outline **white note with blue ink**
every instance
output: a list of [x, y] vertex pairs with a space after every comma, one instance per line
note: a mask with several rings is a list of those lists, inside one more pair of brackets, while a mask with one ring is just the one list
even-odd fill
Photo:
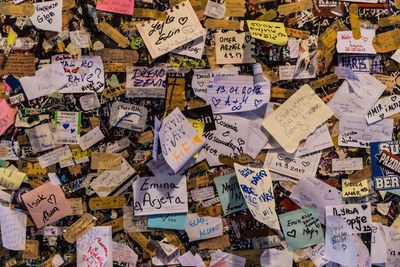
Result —
[[221, 236], [223, 235], [223, 227], [222, 220], [220, 216], [215, 217], [207, 216], [199, 216], [195, 213], [191, 214], [187, 214], [186, 225], [185, 229], [188, 236], [190, 242], [200, 240]]
[[268, 103], [270, 96], [270, 84], [268, 81], [258, 84], [253, 84], [253, 76], [215, 76], [207, 89], [207, 104], [210, 104], [215, 114], [222, 113], [230, 113], [248, 111], [257, 109]]

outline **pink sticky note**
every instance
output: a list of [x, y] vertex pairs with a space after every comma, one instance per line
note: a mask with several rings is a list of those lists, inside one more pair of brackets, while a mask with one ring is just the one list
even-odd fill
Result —
[[6, 101], [7, 100], [2, 99], [0, 103], [0, 135], [2, 135], [10, 126], [14, 124], [15, 120], [15, 116], [17, 111], [16, 109], [10, 108]]
[[64, 217], [70, 215], [72, 212], [70, 205], [65, 196], [60, 186], [51, 183], [47, 183], [36, 188], [29, 192], [22, 195], [22, 199], [35, 223], [36, 227], [39, 228], [59, 220]]
[[97, 3], [96, 8], [97, 10], [115, 13], [125, 14], [129, 15], [133, 15], [134, 5], [134, 0], [101, 0]]

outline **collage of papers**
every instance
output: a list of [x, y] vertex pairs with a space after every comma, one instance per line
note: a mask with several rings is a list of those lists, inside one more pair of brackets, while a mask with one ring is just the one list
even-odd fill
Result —
[[400, 0], [42, 0], [0, 0], [0, 267], [27, 266], [54, 267], [145, 267], [156, 266], [211, 267], [400, 267]]

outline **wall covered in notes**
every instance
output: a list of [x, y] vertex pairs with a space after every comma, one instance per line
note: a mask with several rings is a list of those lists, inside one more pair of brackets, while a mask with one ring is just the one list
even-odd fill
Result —
[[58, 0], [1, 0], [0, 6], [0, 266], [87, 267], [180, 266], [213, 267], [400, 266], [400, 0]]

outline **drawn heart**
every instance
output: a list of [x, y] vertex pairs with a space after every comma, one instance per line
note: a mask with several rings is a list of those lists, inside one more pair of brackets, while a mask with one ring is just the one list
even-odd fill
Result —
[[251, 35], [246, 35], [245, 38], [246, 43], [249, 43], [251, 40]]
[[187, 22], [188, 18], [189, 17], [182, 17], [178, 19], [178, 21], [182, 26]]
[[66, 129], [70, 126], [68, 122], [65, 122], [63, 125], [64, 129]]
[[292, 230], [288, 232], [287, 231], [287, 236], [294, 238], [296, 237], [296, 230], [294, 229]]
[[245, 142], [242, 138], [238, 138], [238, 140], [237, 140], [239, 145], [244, 145], [245, 143]]
[[203, 87], [204, 83], [204, 81], [198, 82], [200, 81], [197, 82], [200, 87]]
[[259, 104], [263, 102], [262, 100], [255, 99], [254, 101], [255, 107], [258, 107]]
[[308, 167], [310, 164], [310, 162], [302, 161], [302, 165], [305, 167]]
[[221, 101], [221, 99], [218, 99], [214, 97], [212, 97], [212, 102], [215, 107], [217, 107], [217, 106]]
[[382, 120], [384, 118], [384, 114], [380, 114], [379, 116]]
[[47, 202], [54, 205], [58, 204], [56, 202], [56, 198], [54, 194], [52, 194], [48, 197]]
[[361, 205], [362, 209], [365, 210], [368, 208], [368, 205]]
[[71, 129], [71, 134], [75, 132], [75, 129]]
[[391, 99], [393, 102], [397, 99], [397, 96], [392, 96]]

